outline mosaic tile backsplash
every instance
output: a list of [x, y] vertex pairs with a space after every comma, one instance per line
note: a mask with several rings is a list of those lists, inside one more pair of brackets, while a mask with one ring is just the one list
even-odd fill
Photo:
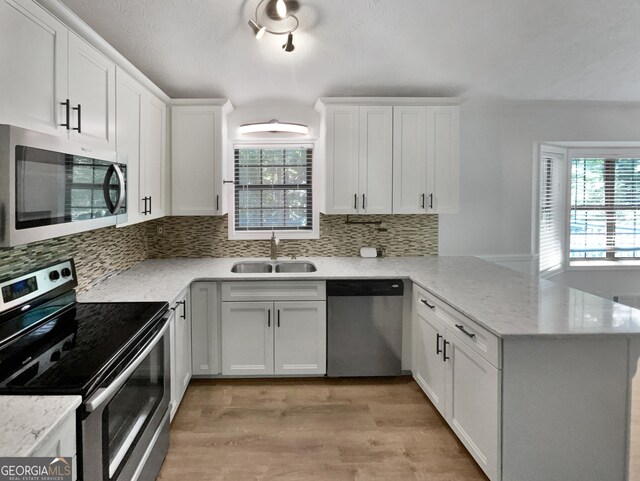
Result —
[[[347, 216], [337, 215], [326, 216], [321, 214], [321, 238], [316, 240], [282, 240], [279, 247], [279, 253], [283, 256], [294, 254], [298, 256], [358, 256], [360, 247], [367, 246], [384, 247], [387, 256], [409, 256], [438, 255], [438, 215], [411, 215], [349, 216], [350, 221], [382, 221], [381, 225], [360, 225], [346, 224]], [[167, 217], [147, 223], [148, 254], [150, 258], [192, 257], [267, 257], [270, 252], [270, 241], [265, 240], [257, 241], [228, 240], [227, 216], [221, 217]], [[165, 236], [158, 236], [156, 232], [159, 225], [164, 226]]]
[[[125, 270], [148, 258], [197, 257], [268, 257], [270, 247], [269, 241], [232, 241], [227, 238], [227, 216], [221, 217], [170, 217], [122, 228], [110, 227], [7, 249], [0, 249], [0, 279], [16, 276], [47, 264], [74, 257], [79, 279], [78, 291], [82, 292], [101, 280]], [[381, 221], [381, 225], [346, 225], [347, 216], [321, 216], [321, 238], [316, 240], [283, 240], [278, 248], [281, 256], [358, 256], [360, 247], [365, 246], [385, 247], [386, 256], [409, 256], [438, 255], [438, 217], [434, 215], [394, 215], [390, 216], [349, 216], [351, 221]], [[162, 225], [166, 235], [158, 237], [156, 228]]]
[[110, 227], [29, 244], [8, 249], [0, 249], [0, 279], [15, 276], [42, 266], [72, 257], [75, 259], [79, 282], [78, 291], [82, 292], [101, 280], [126, 269], [147, 258], [146, 228], [143, 223], [131, 226], [120, 228]]

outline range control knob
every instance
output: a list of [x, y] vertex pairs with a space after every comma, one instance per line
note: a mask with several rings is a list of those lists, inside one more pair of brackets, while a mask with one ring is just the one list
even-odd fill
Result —
[[63, 278], [67, 278], [71, 276], [71, 270], [68, 268], [64, 268], [61, 270], [61, 274]]
[[52, 362], [56, 362], [60, 360], [61, 356], [61, 355], [60, 351], [56, 350], [51, 354], [50, 361]]
[[52, 281], [56, 281], [60, 279], [60, 273], [56, 270], [52, 270], [49, 274], [49, 279]]

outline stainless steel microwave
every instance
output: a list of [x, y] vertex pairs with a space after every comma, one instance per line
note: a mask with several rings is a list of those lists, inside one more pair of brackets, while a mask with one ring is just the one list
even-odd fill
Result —
[[89, 147], [57, 137], [6, 125], [0, 125], [0, 247], [9, 247], [127, 222], [127, 165], [115, 152], [101, 152]]

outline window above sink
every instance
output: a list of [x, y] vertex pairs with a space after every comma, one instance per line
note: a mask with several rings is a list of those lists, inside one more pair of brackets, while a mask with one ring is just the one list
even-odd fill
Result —
[[229, 239], [268, 239], [274, 231], [280, 239], [319, 239], [319, 217], [314, 192], [314, 144], [282, 143], [277, 144], [261, 143], [259, 144], [234, 144], [234, 181], [229, 223]]

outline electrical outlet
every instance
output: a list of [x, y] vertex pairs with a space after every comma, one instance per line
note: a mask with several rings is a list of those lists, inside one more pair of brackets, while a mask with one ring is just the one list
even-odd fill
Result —
[[166, 233], [165, 226], [163, 225], [158, 225], [156, 228], [156, 235], [160, 237], [165, 237]]

